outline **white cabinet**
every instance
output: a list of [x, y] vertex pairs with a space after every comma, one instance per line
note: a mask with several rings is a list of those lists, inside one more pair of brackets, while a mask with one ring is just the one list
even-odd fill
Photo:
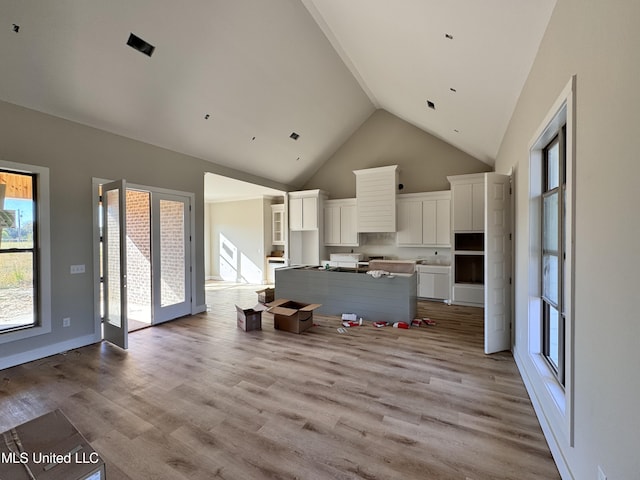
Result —
[[318, 221], [319, 211], [318, 198], [317, 191], [307, 191], [303, 192], [290, 192], [289, 215], [290, 229], [294, 231], [311, 230], [318, 229]]
[[484, 188], [484, 173], [446, 177], [451, 184], [452, 198], [452, 217], [453, 231], [484, 231]]
[[357, 222], [357, 232], [370, 232], [374, 233], [389, 232], [396, 232], [396, 196], [398, 181], [398, 174], [397, 165], [353, 171], [356, 176]]
[[444, 247], [450, 247], [450, 202], [451, 194], [448, 190], [440, 192], [434, 192], [398, 195], [397, 200], [398, 229], [396, 237], [398, 246], [414, 246], [421, 247], [425, 246]]
[[286, 230], [285, 213], [283, 204], [272, 204], [271, 207], [272, 229], [272, 245], [285, 245]]
[[417, 265], [416, 268], [418, 276], [417, 296], [421, 298], [427, 298], [445, 300], [450, 299], [450, 267], [438, 265]]
[[326, 193], [320, 190], [309, 190], [305, 191], [289, 192], [289, 252], [292, 265], [318, 265], [321, 258], [325, 257], [323, 222], [320, 216], [323, 211], [324, 202], [326, 198]]
[[337, 200], [328, 200], [324, 202], [324, 243], [328, 246], [355, 246], [359, 245], [356, 220], [356, 212], [357, 208], [356, 203], [356, 199], [341, 199]]

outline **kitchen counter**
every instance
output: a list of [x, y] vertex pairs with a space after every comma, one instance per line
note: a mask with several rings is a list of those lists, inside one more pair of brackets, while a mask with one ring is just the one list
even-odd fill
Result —
[[366, 270], [351, 269], [343, 267], [335, 267], [328, 270], [312, 266], [294, 267], [278, 269], [275, 273], [275, 298], [284, 298], [301, 302], [323, 304], [315, 311], [320, 314], [339, 316], [343, 313], [354, 313], [366, 321], [410, 322], [416, 316], [417, 302], [417, 285], [416, 274], [397, 274], [375, 278], [366, 274]]

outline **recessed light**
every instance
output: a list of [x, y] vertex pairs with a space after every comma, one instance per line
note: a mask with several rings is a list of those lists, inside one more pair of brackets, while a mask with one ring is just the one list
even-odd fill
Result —
[[454, 38], [451, 34], [445, 33], [445, 38], [450, 39], [448, 40], [452, 40]]
[[298, 139], [300, 135], [295, 132], [293, 132], [290, 134], [290, 138], [294, 140], [297, 140]]
[[428, 108], [435, 110], [435, 103], [429, 100], [427, 100], [427, 104]]
[[128, 39], [127, 44], [136, 50], [150, 57], [154, 53], [155, 47], [134, 34], [132, 32]]

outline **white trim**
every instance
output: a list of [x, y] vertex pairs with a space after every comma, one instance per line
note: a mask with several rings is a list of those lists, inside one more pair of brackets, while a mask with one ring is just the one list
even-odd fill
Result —
[[557, 468], [562, 479], [568, 479], [575, 480], [569, 468], [569, 465], [555, 436], [549, 420], [544, 414], [544, 409], [535, 389], [534, 384], [528, 373], [524, 365], [526, 363], [521, 359], [518, 349], [514, 353], [514, 359], [526, 389], [528, 392], [535, 412]]
[[62, 342], [45, 346], [28, 351], [22, 352], [0, 359], [0, 370], [8, 368], [54, 355], [70, 350], [100, 342], [100, 339], [96, 339], [94, 335], [87, 335], [85, 336], [76, 338]]
[[[526, 345], [518, 344], [514, 350], [514, 356], [546, 438], [563, 478], [573, 478], [569, 469], [564, 448], [574, 446], [574, 354], [573, 350], [574, 336], [574, 307], [575, 203], [575, 99], [576, 77], [573, 76], [554, 103], [529, 144], [529, 183], [527, 196], [529, 213], [528, 232], [527, 294], [528, 300], [526, 325], [528, 341]], [[566, 167], [567, 171], [566, 194], [566, 255], [565, 287], [568, 291], [565, 300], [565, 385], [563, 389], [540, 354], [541, 347], [540, 268], [540, 212], [542, 149], [566, 122]]]
[[38, 312], [40, 316], [40, 325], [30, 327], [16, 331], [0, 333], [0, 344], [3, 344], [50, 333], [52, 329], [51, 322], [51, 251], [50, 228], [50, 201], [49, 168], [0, 160], [0, 167], [20, 173], [31, 173], [36, 174], [37, 189], [37, 195], [36, 199], [38, 216], [37, 220], [38, 228], [38, 257], [39, 263], [38, 267], [39, 283], [38, 289], [39, 301]]

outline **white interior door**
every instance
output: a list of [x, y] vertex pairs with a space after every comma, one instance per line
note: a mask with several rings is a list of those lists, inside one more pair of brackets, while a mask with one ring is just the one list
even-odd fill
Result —
[[165, 322], [191, 313], [191, 281], [190, 198], [179, 195], [152, 192], [152, 258], [153, 320], [154, 324]]
[[485, 178], [485, 285], [484, 293], [485, 297], [485, 354], [511, 349], [511, 318], [510, 269], [511, 253], [510, 228], [510, 180], [509, 176], [492, 173], [486, 173]]
[[104, 332], [104, 339], [124, 349], [128, 348], [127, 286], [126, 226], [126, 184], [125, 180], [121, 180], [103, 185], [102, 189], [103, 240], [103, 258], [104, 318], [103, 322]]

